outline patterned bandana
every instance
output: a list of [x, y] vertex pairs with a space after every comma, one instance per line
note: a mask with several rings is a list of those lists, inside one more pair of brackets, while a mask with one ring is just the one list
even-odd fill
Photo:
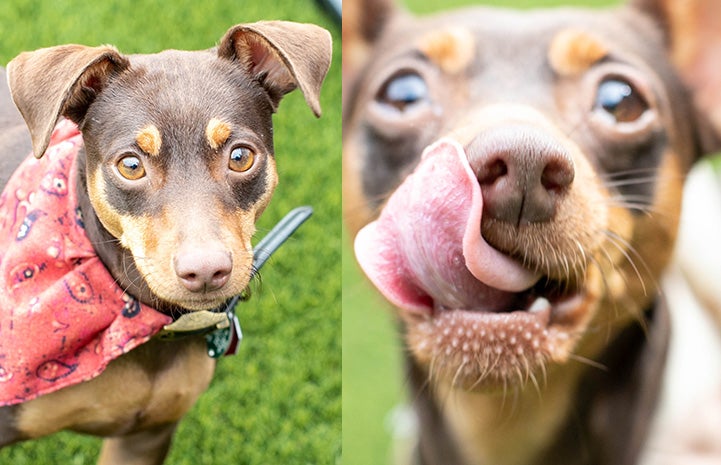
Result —
[[140, 303], [120, 288], [98, 257], [85, 233], [77, 201], [75, 181], [77, 173], [75, 159], [84, 142], [74, 123], [64, 120], [54, 130], [49, 147], [42, 159], [36, 160], [32, 155], [21, 164], [4, 189], [0, 198], [0, 344], [0, 406], [16, 404], [98, 376], [112, 360], [145, 342], [172, 321], [170, 317]]

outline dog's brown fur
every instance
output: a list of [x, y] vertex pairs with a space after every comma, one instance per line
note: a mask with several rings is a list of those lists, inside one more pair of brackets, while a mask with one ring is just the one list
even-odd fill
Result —
[[[319, 27], [286, 22], [261, 22], [231, 27], [215, 49], [195, 52], [167, 51], [153, 55], [125, 56], [112, 47], [59, 46], [21, 54], [7, 66], [11, 95], [3, 89], [0, 104], [0, 129], [2, 185], [31, 148], [36, 157], [43, 156], [56, 122], [62, 115], [80, 125], [85, 147], [79, 157], [78, 196], [88, 237], [111, 274], [126, 291], [157, 309], [176, 317], [184, 312], [214, 309], [249, 285], [252, 261], [251, 239], [256, 221], [270, 200], [277, 181], [274, 156], [271, 117], [283, 96], [299, 86], [315, 115], [320, 116], [319, 92], [330, 63], [330, 34]], [[104, 442], [100, 464], [159, 464], [165, 458], [175, 426], [209, 384], [214, 368], [202, 335], [165, 342], [156, 338], [112, 362], [99, 377], [23, 403], [0, 409], [0, 446], [66, 429], [112, 437]], [[124, 170], [119, 164], [123, 157], [132, 157], [133, 169]], [[228, 157], [240, 148], [243, 154], [238, 161]], [[27, 122], [30, 138], [21, 130]], [[13, 109], [11, 96], [23, 117]]]
[[[658, 280], [671, 256], [677, 230], [684, 175], [696, 159], [719, 148], [721, 76], [718, 71], [721, 34], [721, 5], [712, 1], [637, 0], [611, 11], [564, 10], [523, 13], [477, 8], [415, 18], [385, 0], [346, 2], [343, 33], [344, 121], [344, 216], [352, 234], [377, 217], [391, 193], [416, 166], [425, 147], [443, 136], [457, 140], [470, 154], [482, 149], [483, 137], [502, 131], [523, 140], [539, 130], [571, 155], [576, 179], [555, 205], [554, 215], [541, 221], [507, 222], [504, 211], [484, 211], [481, 227], [485, 241], [541, 273], [568, 293], [582, 296], [572, 309], [555, 310], [546, 331], [529, 337], [492, 326], [472, 329], [462, 311], [437, 311], [424, 318], [401, 310], [397, 311], [408, 347], [407, 367], [420, 433], [413, 463], [427, 465], [634, 464], [642, 448], [657, 398], [669, 328], [663, 299], [659, 297]], [[597, 118], [607, 116], [593, 103], [598, 87], [607, 76], [629, 80], [646, 105], [632, 107], [608, 125]], [[384, 90], [397, 76], [416, 74], [425, 82], [428, 94], [412, 102], [389, 102]], [[536, 292], [557, 292], [547, 287]]]

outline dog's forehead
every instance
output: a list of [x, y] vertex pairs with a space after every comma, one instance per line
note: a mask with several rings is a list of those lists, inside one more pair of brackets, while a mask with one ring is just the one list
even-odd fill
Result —
[[153, 55], [134, 55], [130, 57], [130, 70], [119, 77], [122, 86], [126, 87], [130, 97], [135, 96], [139, 99], [145, 98], [152, 100], [154, 105], [158, 105], [162, 100], [166, 105], [189, 106], [204, 108], [228, 105], [227, 99], [255, 101], [260, 88], [241, 66], [227, 59], [221, 58], [212, 50], [204, 51], [189, 51], [167, 50]]
[[[241, 67], [229, 60], [218, 57], [213, 50], [192, 52], [171, 50], [151, 55], [134, 55], [130, 57], [130, 68], [116, 77], [101, 94], [89, 110], [88, 126], [115, 129], [97, 132], [99, 137], [111, 137], [110, 143], [122, 145], [142, 139], [150, 154], [157, 151], [159, 144], [155, 141], [174, 139], [180, 143], [194, 143], [205, 140], [210, 126], [221, 128], [216, 122], [223, 122], [222, 131], [241, 130], [256, 134], [268, 147], [272, 146], [271, 116], [273, 110], [269, 99], [262, 87], [245, 72]], [[103, 118], [92, 118], [95, 113], [103, 113]], [[219, 136], [214, 136], [209, 142], [215, 143]], [[127, 140], [122, 140], [122, 133]]]
[[624, 54], [630, 49], [635, 58], [652, 62], [664, 57], [659, 52], [660, 37], [648, 21], [630, 9], [598, 10], [563, 8], [532, 10], [518, 10], [482, 7], [474, 7], [398, 21], [389, 28], [376, 49], [384, 59], [393, 60], [404, 54], [419, 52], [446, 71], [463, 72], [469, 75], [496, 71], [508, 79], [508, 70], [525, 69], [529, 75], [545, 70], [548, 60], [549, 50], [558, 34], [567, 30], [585, 31], [609, 52]]

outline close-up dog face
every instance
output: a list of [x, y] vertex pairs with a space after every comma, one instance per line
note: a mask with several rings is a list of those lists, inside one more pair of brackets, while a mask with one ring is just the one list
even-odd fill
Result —
[[[345, 153], [351, 176], [361, 180], [347, 209], [350, 220], [365, 223], [385, 205], [375, 232], [363, 232], [356, 241], [356, 252], [362, 267], [376, 285], [397, 306], [404, 321], [411, 353], [437, 380], [465, 388], [502, 387], [538, 376], [547, 362], [565, 362], [576, 353], [593, 359], [599, 347], [578, 349], [579, 340], [592, 346], [594, 335], [605, 341], [610, 330], [630, 319], [639, 319], [655, 294], [656, 278], [667, 260], [677, 224], [681, 183], [692, 158], [693, 134], [678, 114], [688, 114], [683, 100], [670, 97], [679, 94], [680, 85], [667, 62], [658, 55], [662, 40], [642, 17], [616, 11], [611, 31], [589, 31], [599, 13], [573, 13], [559, 17], [487, 10], [453, 13], [418, 21], [396, 21], [378, 39], [380, 54], [357, 79], [346, 127]], [[393, 247], [405, 249], [403, 256], [375, 258], [373, 250], [389, 229], [397, 233]], [[413, 171], [423, 196], [401, 193], [396, 212], [392, 194]], [[442, 229], [459, 208], [469, 211], [455, 230], [447, 233]], [[470, 172], [445, 177], [436, 170], [460, 163]], [[462, 188], [483, 200], [462, 199], [450, 204], [448, 196]], [[455, 239], [453, 257], [436, 256], [433, 250]], [[386, 268], [399, 265], [407, 270], [400, 276], [387, 278]], [[444, 137], [457, 143], [450, 147], [432, 145]], [[433, 270], [448, 266], [445, 276], [432, 276]], [[423, 251], [408, 243], [414, 239], [428, 246]], [[508, 30], [524, 32], [504, 41]], [[433, 165], [434, 172], [423, 173], [424, 164]], [[645, 31], [643, 41], [628, 38]], [[485, 21], [470, 20], [479, 14]], [[593, 321], [593, 336], [587, 331]]]
[[[694, 22], [670, 21], [666, 15], [701, 15], [703, 1], [685, 8], [672, 2], [634, 2], [609, 10], [558, 9], [523, 11], [475, 7], [417, 17], [386, 1], [350, 3], [344, 11], [344, 214], [354, 245], [355, 257], [369, 281], [392, 306], [406, 350], [406, 374], [420, 431], [418, 463], [543, 463], [539, 457], [570, 457], [574, 448], [554, 437], [581, 396], [575, 392], [593, 370], [614, 371], [614, 353], [633, 351], [618, 342], [626, 338], [653, 339], [665, 318], [659, 309], [661, 275], [670, 261], [679, 221], [683, 183], [691, 164], [717, 146], [709, 143], [707, 104], [699, 99], [707, 84], [689, 75], [702, 53], [692, 56], [679, 32]], [[603, 431], [590, 397], [579, 411], [589, 412], [593, 431]], [[524, 451], [513, 449], [510, 430], [528, 443]], [[603, 450], [624, 449], [621, 443], [607, 437]], [[537, 420], [538, 435], [525, 430]], [[656, 387], [642, 394], [655, 400]], [[510, 417], [495, 429], [499, 416]]]

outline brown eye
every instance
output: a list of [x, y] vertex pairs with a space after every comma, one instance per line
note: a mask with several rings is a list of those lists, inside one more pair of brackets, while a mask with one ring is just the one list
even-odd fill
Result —
[[254, 165], [255, 159], [255, 153], [250, 149], [246, 147], [236, 147], [231, 152], [229, 159], [228, 165], [231, 170], [237, 172], [246, 172]]
[[596, 97], [595, 108], [603, 111], [614, 118], [615, 122], [620, 123], [629, 123], [637, 120], [649, 109], [649, 105], [640, 93], [628, 82], [619, 78], [609, 78], [600, 83]]
[[117, 169], [121, 176], [129, 180], [134, 181], [143, 178], [146, 174], [144, 167], [140, 159], [134, 155], [126, 155], [117, 162]]

